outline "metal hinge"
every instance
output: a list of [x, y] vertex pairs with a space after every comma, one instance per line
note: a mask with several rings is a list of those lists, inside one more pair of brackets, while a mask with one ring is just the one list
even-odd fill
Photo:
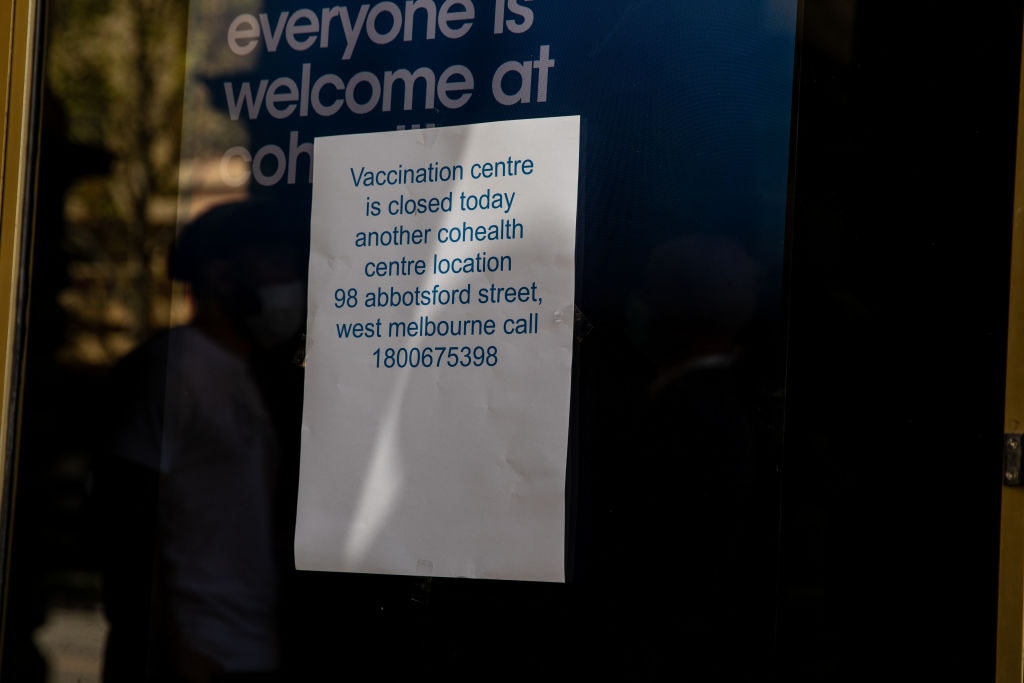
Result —
[[1024, 485], [1024, 471], [1022, 471], [1022, 452], [1021, 448], [1022, 434], [1004, 434], [1004, 441], [1003, 484], [1007, 486], [1020, 486]]

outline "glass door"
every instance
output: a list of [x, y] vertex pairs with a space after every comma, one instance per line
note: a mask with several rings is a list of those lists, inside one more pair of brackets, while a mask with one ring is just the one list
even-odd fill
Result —
[[[581, 663], [615, 677], [772, 680], [777, 670], [781, 475], [786, 338], [784, 280], [798, 2], [550, 2], [546, 0], [423, 0], [344, 3], [50, 0], [38, 19], [24, 15], [14, 36], [42, 33], [37, 59], [33, 147], [21, 144], [11, 163], [35, 183], [5, 190], [3, 241], [11, 282], [9, 323], [26, 341], [7, 381], [18, 388], [12, 450], [3, 656], [4, 680], [320, 680], [338, 671], [340, 648], [348, 675], [570, 677]], [[31, 234], [32, 252], [19, 251], [18, 225]]]

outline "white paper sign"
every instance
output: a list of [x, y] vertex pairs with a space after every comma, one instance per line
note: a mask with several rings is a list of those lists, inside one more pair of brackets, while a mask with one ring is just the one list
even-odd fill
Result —
[[296, 558], [299, 569], [564, 582], [565, 479], [571, 375], [580, 117], [562, 117], [316, 139], [309, 281], [309, 307]]

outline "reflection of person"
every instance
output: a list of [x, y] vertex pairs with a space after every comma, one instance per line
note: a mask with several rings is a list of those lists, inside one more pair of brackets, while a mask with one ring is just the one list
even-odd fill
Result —
[[204, 681], [267, 680], [280, 668], [278, 625], [278, 560], [274, 505], [279, 449], [271, 420], [249, 365], [257, 350], [295, 337], [304, 321], [304, 293], [299, 256], [286, 222], [275, 217], [273, 210], [252, 201], [215, 208], [185, 228], [172, 255], [172, 275], [189, 283], [196, 310], [192, 323], [158, 336], [129, 356], [115, 370], [112, 395], [116, 424], [109, 453], [96, 479], [104, 520], [104, 598], [111, 626], [105, 669], [105, 681]]

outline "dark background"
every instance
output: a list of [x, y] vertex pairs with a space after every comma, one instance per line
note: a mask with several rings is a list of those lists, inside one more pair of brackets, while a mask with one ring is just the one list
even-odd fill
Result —
[[[826, 665], [816, 680], [992, 680], [994, 667], [1002, 415], [1017, 103], [1022, 25], [1020, 2], [971, 9], [946, 3], [910, 8], [894, 3], [856, 2], [849, 59], [836, 55], [836, 14], [850, 3], [806, 2], [800, 63], [789, 268], [790, 335], [783, 530], [782, 669], [809, 675], [805, 663]], [[811, 600], [802, 593], [809, 585], [822, 590]]]

